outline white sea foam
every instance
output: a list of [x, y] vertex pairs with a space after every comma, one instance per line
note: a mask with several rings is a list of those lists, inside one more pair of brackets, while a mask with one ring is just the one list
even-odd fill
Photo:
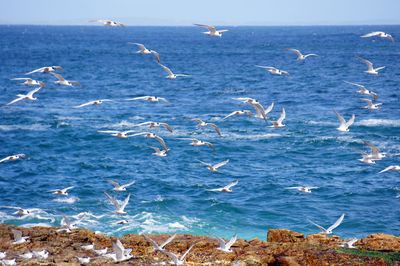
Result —
[[362, 120], [358, 122], [355, 123], [355, 125], [365, 126], [374, 127], [380, 126], [393, 127], [400, 127], [400, 120], [382, 119], [365, 119], [367, 120]]
[[64, 198], [57, 198], [52, 201], [54, 201], [59, 203], [63, 203], [72, 204], [80, 200], [79, 199], [78, 197], [64, 197], [66, 198], [62, 197]]
[[268, 139], [275, 138], [284, 137], [286, 136], [278, 133], [274, 133], [256, 134], [242, 134], [244, 135], [233, 133], [228, 133], [224, 135], [228, 140], [255, 140]]
[[45, 131], [49, 129], [50, 127], [50, 125], [37, 124], [28, 124], [26, 125], [0, 125], [0, 131], [13, 131], [18, 130], [35, 131]]
[[52, 227], [52, 225], [47, 223], [26, 223], [28, 224], [23, 224], [19, 226], [22, 227], [29, 228], [36, 227]]

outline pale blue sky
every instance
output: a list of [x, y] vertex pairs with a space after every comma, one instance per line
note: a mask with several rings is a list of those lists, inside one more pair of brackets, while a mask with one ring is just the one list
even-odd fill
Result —
[[90, 19], [113, 19], [131, 25], [190, 25], [194, 23], [206, 23], [220, 25], [330, 25], [373, 24], [400, 24], [400, 0], [200, 0], [193, 1], [187, 0], [144, 0], [140, 1], [134, 0], [0, 0], [0, 24], [56, 24], [87, 25]]

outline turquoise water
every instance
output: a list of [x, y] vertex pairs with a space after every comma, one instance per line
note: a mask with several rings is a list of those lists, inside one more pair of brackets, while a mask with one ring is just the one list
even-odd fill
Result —
[[[0, 103], [5, 104], [30, 89], [10, 80], [34, 69], [49, 65], [60, 65], [65, 69], [61, 73], [65, 78], [82, 82], [78, 87], [65, 87], [54, 85], [52, 75], [35, 74], [31, 77], [45, 81], [47, 86], [37, 94], [38, 100], [0, 108], [0, 157], [25, 152], [27, 159], [0, 164], [0, 204], [43, 209], [43, 213], [21, 218], [12, 215], [12, 210], [0, 208], [0, 222], [29, 226], [35, 224], [59, 226], [62, 215], [81, 217], [78, 226], [115, 235], [143, 232], [160, 233], [175, 232], [229, 237], [236, 232], [242, 238], [265, 237], [268, 228], [286, 228], [306, 233], [315, 233], [319, 230], [306, 220], [312, 220], [324, 226], [332, 224], [343, 213], [347, 214], [343, 223], [334, 233], [346, 237], [361, 237], [376, 231], [400, 235], [400, 177], [398, 172], [377, 173], [388, 165], [399, 164], [400, 146], [400, 45], [383, 40], [360, 39], [359, 35], [376, 30], [384, 30], [400, 37], [400, 26], [348, 27], [230, 27], [222, 38], [206, 38], [197, 27], [127, 27], [123, 28], [36, 26], [0, 26]], [[140, 136], [127, 139], [118, 139], [96, 131], [137, 129], [132, 125], [149, 120], [167, 122], [175, 129], [173, 133], [160, 129], [154, 131], [164, 138], [171, 151], [165, 159], [153, 156], [149, 146], [159, 146], [157, 142]], [[254, 97], [267, 107], [272, 101], [276, 105], [270, 116], [277, 119], [283, 106], [286, 110], [285, 129], [274, 129], [260, 120], [243, 116], [221, 121], [223, 117], [233, 111], [253, 108], [233, 100], [234, 97]], [[106, 191], [122, 200], [128, 193], [112, 193], [109, 179], [125, 183], [135, 180], [135, 184], [129, 188], [131, 199], [126, 209], [127, 215], [117, 216], [102, 192]], [[134, 54], [136, 48], [126, 42], [139, 42], [160, 53], [162, 62], [176, 72], [193, 75], [168, 81], [163, 70], [148, 56]], [[363, 83], [379, 94], [383, 109], [372, 112], [359, 108], [365, 105], [355, 87], [345, 84], [344, 80]], [[371, 166], [359, 162], [360, 154], [368, 149], [361, 143], [365, 140], [370, 141], [387, 153], [387, 158]], [[357, 60], [356, 54], [370, 59], [378, 66], [387, 66], [378, 77], [364, 74], [365, 66]], [[356, 121], [347, 134], [336, 131], [338, 121], [332, 109], [338, 110], [347, 120], [354, 112]], [[199, 118], [216, 123], [222, 129], [223, 137], [219, 137], [211, 130], [197, 130], [192, 118]], [[144, 95], [154, 95], [167, 98], [171, 104], [157, 104], [123, 100]], [[320, 55], [305, 62], [296, 62], [293, 54], [284, 50], [289, 47]], [[290, 72], [290, 77], [272, 76], [253, 65], [273, 65]], [[206, 190], [227, 184], [236, 179], [240, 180], [233, 193], [218, 194]], [[196, 160], [216, 163], [226, 159], [231, 161], [217, 173], [212, 173]], [[193, 137], [212, 142], [216, 149], [189, 146], [190, 141], [182, 139]], [[116, 100], [102, 105], [78, 109], [72, 107], [88, 101], [105, 98]], [[74, 185], [69, 197], [56, 197], [47, 191]], [[320, 187], [309, 194], [301, 193], [286, 187], [307, 185]], [[122, 218], [131, 222], [125, 226], [112, 224]]]

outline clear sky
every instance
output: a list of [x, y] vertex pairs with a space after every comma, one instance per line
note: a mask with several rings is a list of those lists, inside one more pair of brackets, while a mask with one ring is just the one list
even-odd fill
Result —
[[111, 19], [123, 22], [128, 25], [191, 25], [195, 23], [201, 23], [221, 25], [332, 25], [373, 24], [400, 24], [400, 0], [204, 0], [198, 1], [182, 0], [79, 0], [0, 0], [0, 24], [54, 24], [87, 25], [90, 19]]

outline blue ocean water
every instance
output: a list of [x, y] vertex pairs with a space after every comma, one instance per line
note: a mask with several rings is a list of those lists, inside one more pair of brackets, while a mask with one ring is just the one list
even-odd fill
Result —
[[[229, 31], [221, 38], [207, 38], [198, 27], [134, 27], [114, 28], [78, 26], [0, 26], [0, 105], [6, 104], [18, 94], [32, 90], [10, 80], [42, 66], [60, 65], [65, 69], [61, 74], [67, 79], [81, 81], [81, 87], [64, 87], [53, 84], [54, 77], [44, 74], [33, 74], [33, 78], [45, 81], [47, 86], [37, 94], [38, 101], [23, 101], [0, 109], [0, 158], [17, 153], [27, 153], [27, 159], [0, 164], [0, 204], [43, 209], [44, 213], [22, 218], [12, 216], [12, 210], [0, 209], [0, 222], [21, 225], [41, 224], [58, 226], [63, 215], [81, 217], [79, 226], [114, 235], [143, 232], [160, 233], [187, 233], [228, 237], [237, 232], [241, 238], [265, 237], [268, 228], [287, 228], [308, 234], [319, 232], [307, 219], [328, 227], [343, 213], [347, 214], [343, 223], [334, 233], [346, 237], [360, 237], [377, 232], [400, 235], [400, 177], [398, 172], [377, 173], [387, 166], [400, 163], [400, 44], [383, 40], [361, 39], [360, 35], [380, 29], [400, 37], [400, 26], [314, 27], [228, 27]], [[140, 136], [121, 140], [96, 131], [101, 130], [129, 130], [135, 124], [150, 120], [168, 122], [174, 129], [173, 134], [161, 129], [154, 131], [164, 138], [171, 150], [166, 158], [154, 157], [149, 146], [158, 146], [157, 142]], [[277, 118], [283, 106], [286, 110], [285, 128], [275, 130], [256, 118], [236, 117], [222, 121], [223, 117], [233, 111], [253, 108], [231, 99], [235, 97], [254, 97], [265, 106], [275, 103], [271, 118]], [[137, 181], [128, 191], [133, 195], [126, 209], [127, 215], [117, 216], [103, 194], [104, 190], [122, 200], [129, 193], [112, 193], [109, 179], [125, 182]], [[150, 57], [135, 54], [136, 47], [127, 42], [139, 42], [160, 53], [162, 62], [176, 72], [190, 74], [190, 77], [167, 80], [163, 71]], [[378, 93], [383, 104], [382, 110], [371, 112], [360, 108], [365, 105], [355, 87], [345, 84], [344, 80], [362, 83]], [[359, 163], [360, 154], [368, 149], [361, 143], [366, 139], [387, 153], [388, 157], [372, 166]], [[339, 111], [347, 120], [354, 112], [357, 120], [347, 133], [337, 132], [338, 121], [332, 109]], [[363, 72], [367, 68], [356, 59], [357, 55], [370, 59], [378, 66], [387, 66], [378, 76], [369, 76]], [[198, 130], [192, 118], [199, 118], [216, 123], [224, 134], [220, 139], [212, 130]], [[170, 105], [123, 100], [142, 95], [153, 95], [168, 98]], [[288, 46], [320, 56], [297, 63], [294, 55], [286, 51]], [[272, 65], [290, 72], [290, 77], [270, 75], [254, 65]], [[216, 163], [226, 159], [231, 161], [217, 173], [212, 173], [196, 160]], [[233, 193], [214, 193], [206, 190], [227, 184], [236, 179], [240, 180]], [[182, 139], [193, 137], [212, 142], [216, 149], [189, 146], [190, 141]], [[77, 109], [71, 107], [96, 99], [112, 99], [117, 102]], [[69, 197], [56, 197], [47, 191], [74, 185]], [[309, 194], [303, 194], [286, 187], [307, 185], [320, 187]], [[131, 222], [125, 226], [112, 224], [122, 218]]]

